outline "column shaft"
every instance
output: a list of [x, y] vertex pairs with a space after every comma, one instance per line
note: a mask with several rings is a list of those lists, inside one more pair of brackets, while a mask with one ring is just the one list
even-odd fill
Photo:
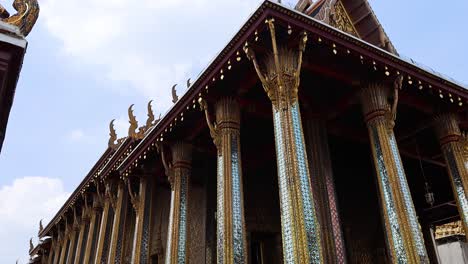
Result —
[[[447, 167], [447, 170], [451, 180], [454, 196], [457, 202], [458, 210], [466, 231], [468, 228], [468, 163], [468, 159], [463, 155], [464, 147], [461, 133], [455, 115], [449, 114], [444, 114], [437, 117], [435, 121], [436, 125], [436, 130]], [[468, 232], [465, 233], [468, 239]]]
[[338, 205], [335, 188], [327, 134], [325, 122], [316, 118], [310, 118], [306, 121], [307, 143], [309, 157], [310, 176], [314, 193], [314, 198], [322, 234], [323, 260], [326, 263], [346, 263], [346, 254], [338, 209]]
[[428, 257], [425, 247], [424, 242], [413, 203], [393, 131], [393, 122], [392, 115], [388, 101], [388, 88], [380, 84], [372, 83], [364, 87], [361, 93], [361, 97], [364, 115], [368, 129], [381, 198], [387, 241], [392, 262], [395, 263], [429, 263]]
[[265, 22], [268, 24], [272, 41], [273, 53], [264, 59], [265, 72], [260, 68], [253, 51], [248, 45], [243, 46], [247, 56], [253, 63], [258, 76], [262, 83], [264, 89], [272, 103], [273, 118], [280, 199], [283, 252], [285, 263], [323, 263], [322, 253], [320, 227], [317, 219], [312, 190], [307, 156], [299, 106], [298, 94], [302, 57], [307, 41], [307, 33], [303, 32], [299, 40], [299, 46], [297, 50], [293, 50], [286, 45], [278, 47], [274, 23], [274, 19], [269, 19]]
[[87, 227], [89, 220], [85, 214], [87, 214], [87, 210], [86, 212], [83, 212], [83, 214], [79, 232], [74, 260], [69, 263], [81, 264], [82, 262], [83, 254], [82, 254], [85, 247], [86, 240], [85, 236], [86, 236]]
[[[69, 238], [68, 234], [66, 234], [62, 243], [60, 251], [60, 256], [58, 264], [65, 264], [67, 250], [68, 248]], [[68, 232], [66, 231], [65, 231], [66, 233]]]
[[66, 262], [64, 263], [73, 263], [74, 258], [75, 254], [75, 251], [77, 236], [79, 232], [78, 226], [75, 226], [74, 224], [72, 232], [68, 245], [69, 244], [67, 251], [68, 252], [66, 255]]
[[151, 198], [149, 190], [150, 186], [146, 177], [139, 177], [139, 192], [138, 196], [132, 195], [132, 203], [136, 212], [135, 225], [132, 256], [132, 263], [148, 263], [149, 259], [149, 243], [150, 225], [149, 227], [151, 210], [150, 203]]
[[217, 126], [214, 138], [215, 144], [218, 150], [217, 165], [217, 253], [218, 263], [247, 263], [246, 236], [244, 214], [242, 172], [241, 162], [240, 141], [240, 109], [238, 104], [233, 98], [224, 98], [216, 103], [216, 114]]
[[107, 261], [109, 246], [110, 236], [112, 225], [113, 219], [113, 215], [110, 198], [106, 195], [104, 199], [103, 212], [102, 212], [100, 229], [99, 230], [99, 234], [98, 238], [97, 245], [96, 255], [94, 263], [98, 264], [99, 263], [106, 263]]
[[88, 231], [84, 258], [83, 263], [87, 264], [88, 263], [93, 263], [95, 259], [95, 255], [100, 226], [100, 220], [101, 210], [100, 203], [97, 199], [99, 198], [95, 195], [93, 203], [93, 209], [91, 214], [90, 223]]
[[188, 215], [189, 201], [189, 193], [191, 165], [191, 146], [185, 143], [177, 142], [172, 147], [172, 165], [168, 166], [163, 158], [163, 162], [165, 165], [167, 175], [171, 184], [171, 196], [170, 211], [167, 240], [166, 259], [166, 264], [186, 263], [188, 259], [188, 228], [189, 228], [188, 224], [190, 220]]
[[123, 242], [124, 230], [124, 223], [127, 212], [126, 207], [127, 200], [127, 196], [126, 189], [123, 182], [119, 182], [118, 186], [114, 217], [113, 225], [111, 234], [110, 247], [108, 261], [112, 263], [116, 263], [117, 264], [122, 263]]

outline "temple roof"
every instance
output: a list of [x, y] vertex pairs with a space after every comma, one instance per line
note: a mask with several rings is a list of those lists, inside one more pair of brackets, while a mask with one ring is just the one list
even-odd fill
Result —
[[373, 45], [386, 50], [394, 54], [397, 54], [396, 50], [393, 45], [376, 16], [367, 0], [320, 0], [303, 10], [302, 11], [298, 5], [296, 8], [308, 15], [309, 15], [318, 20], [328, 24], [336, 28], [353, 35]]
[[[349, 15], [357, 34], [342, 30], [329, 22], [319, 20], [319, 13], [328, 1], [320, 1], [306, 9], [313, 13], [309, 15], [268, 0], [262, 3], [233, 37], [179, 99], [157, 123], [147, 129], [142, 138], [136, 139], [128, 138], [115, 150], [108, 148], [82, 182], [47, 226], [39, 233], [40, 237], [51, 233], [51, 229], [60, 222], [73, 205], [81, 199], [83, 193], [111, 174], [127, 177], [142, 159], [146, 159], [147, 152], [154, 151], [156, 142], [160, 142], [180, 126], [186, 124], [189, 116], [202, 115], [196, 107], [196, 102], [199, 97], [205, 96], [220, 85], [231, 67], [239, 67], [246, 59], [242, 51], [246, 43], [254, 43], [257, 35], [266, 30], [265, 19], [270, 18], [275, 18], [278, 24], [284, 26], [290, 25], [295, 28], [295, 32], [306, 31], [313, 44], [308, 45], [320, 45], [339, 50], [340, 54], [346, 54], [348, 60], [360, 65], [365, 65], [372, 71], [379, 69], [381, 74], [392, 77], [401, 74], [405, 76], [410, 86], [425, 87], [420, 96], [440, 98], [442, 104], [464, 106], [468, 99], [468, 88], [427, 68], [422, 67], [411, 60], [403, 59], [383, 45], [379, 45], [375, 34], [382, 29], [373, 12], [366, 15], [366, 10], [370, 10], [367, 1], [354, 1], [362, 4], [349, 4], [344, 0], [343, 6], [346, 10], [350, 10]], [[185, 115], [186, 121], [182, 122]], [[247, 64], [252, 71], [251, 65]]]

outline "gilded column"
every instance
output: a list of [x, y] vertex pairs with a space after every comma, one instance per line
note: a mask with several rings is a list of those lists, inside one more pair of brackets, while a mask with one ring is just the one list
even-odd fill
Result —
[[182, 142], [176, 142], [171, 146], [172, 156], [172, 163], [167, 163], [164, 153], [163, 146], [159, 146], [161, 153], [163, 164], [171, 186], [171, 192], [170, 211], [167, 240], [165, 263], [169, 264], [182, 263], [187, 263], [188, 259], [188, 224], [190, 220], [188, 213], [189, 189], [190, 181], [192, 150], [189, 144]]
[[206, 101], [200, 100], [200, 104], [205, 111], [206, 116], [211, 135], [217, 148], [217, 256], [217, 263], [247, 263], [247, 257], [246, 236], [244, 215], [243, 192], [242, 173], [240, 143], [240, 108], [237, 102], [232, 98], [223, 98], [217, 102], [215, 107], [216, 119], [216, 126], [211, 122]]
[[401, 87], [403, 78], [401, 76], [396, 79], [394, 86], [394, 100], [391, 107], [388, 101], [390, 90], [383, 84], [371, 82], [361, 89], [361, 100], [364, 117], [367, 125], [378, 183], [381, 199], [382, 214], [384, 219], [387, 243], [392, 263], [429, 263], [428, 257], [407, 181], [399, 152], [393, 130], [394, 122], [396, 118], [396, 109], [398, 97], [398, 91]]
[[99, 263], [107, 263], [107, 261], [111, 231], [113, 219], [113, 215], [112, 204], [114, 202], [113, 197], [111, 193], [111, 186], [108, 181], [105, 186], [105, 193], [103, 199], [104, 199], [103, 210], [101, 217], [101, 226], [100, 224], [99, 234], [97, 242], [97, 248], [96, 255], [94, 263], [98, 264]]
[[122, 263], [123, 240], [124, 232], [124, 223], [127, 212], [126, 208], [127, 198], [126, 188], [123, 182], [119, 181], [117, 188], [117, 198], [115, 199], [114, 218], [112, 230], [111, 235], [109, 255], [108, 261], [117, 264]]
[[136, 214], [135, 221], [135, 226], [133, 240], [132, 263], [148, 263], [149, 259], [149, 245], [150, 223], [151, 208], [150, 203], [151, 200], [149, 179], [146, 177], [138, 177], [139, 183], [138, 193], [134, 193], [131, 186], [130, 179], [127, 179], [129, 193], [130, 199]]
[[77, 237], [80, 231], [79, 226], [78, 220], [76, 218], [76, 214], [75, 217], [71, 232], [70, 239], [67, 251], [68, 252], [66, 255], [66, 262], [64, 263], [73, 263], [74, 260], [77, 240]]
[[323, 253], [323, 261], [326, 263], [346, 263], [346, 255], [344, 241], [338, 209], [337, 198], [335, 188], [326, 127], [324, 121], [316, 118], [308, 118], [306, 122], [307, 145], [309, 157], [310, 176], [314, 192], [315, 204], [317, 208], [317, 213], [321, 229]]
[[317, 218], [311, 184], [310, 175], [299, 106], [298, 95], [302, 57], [307, 41], [307, 35], [304, 31], [300, 37], [298, 50], [293, 50], [286, 46], [278, 48], [276, 40], [275, 28], [273, 18], [266, 21], [269, 27], [272, 41], [273, 53], [265, 58], [264, 66], [266, 73], [264, 74], [258, 64], [253, 50], [247, 45], [243, 48], [247, 56], [253, 63], [264, 89], [272, 103], [274, 130], [278, 173], [281, 214], [282, 236], [284, 263], [323, 263], [320, 228]]
[[82, 264], [83, 253], [84, 248], [85, 249], [86, 238], [85, 240], [87, 226], [89, 225], [89, 210], [88, 206], [85, 200], [85, 206], [84, 204], [83, 208], [79, 230], [79, 234], [78, 236], [77, 243], [74, 260], [69, 262], [70, 263]]
[[100, 196], [94, 193], [93, 198], [93, 206], [90, 219], [90, 223], [87, 236], [84, 259], [84, 263], [93, 263], [95, 259], [95, 255], [97, 244], [98, 233], [100, 228], [100, 218], [102, 211], [102, 202]]
[[58, 264], [65, 264], [67, 249], [68, 249], [69, 237], [69, 227], [67, 224], [65, 230], [64, 238], [60, 247], [60, 257], [58, 260]]
[[[442, 114], [435, 118], [436, 130], [447, 167], [448, 173], [450, 175], [454, 196], [456, 199], [460, 216], [464, 224], [465, 230], [468, 230], [468, 202], [467, 198], [468, 194], [468, 157], [464, 156], [464, 152], [466, 147], [466, 142], [462, 135], [455, 115], [451, 114]], [[465, 232], [467, 236], [468, 239], [468, 232]]]

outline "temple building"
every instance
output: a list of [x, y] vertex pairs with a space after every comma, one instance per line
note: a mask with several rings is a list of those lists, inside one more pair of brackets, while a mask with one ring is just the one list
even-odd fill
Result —
[[467, 231], [468, 211], [468, 148], [466, 134], [468, 127], [468, 87], [399, 55], [366, 0], [322, 0], [314, 2], [300, 0], [294, 9], [269, 1], [262, 2], [229, 42], [193, 83], [187, 82], [187, 92], [180, 97], [172, 86], [173, 105], [162, 118], [156, 120], [149, 101], [147, 120], [139, 124], [131, 106], [128, 110], [130, 127], [126, 136], [118, 138], [111, 121], [108, 147], [67, 201], [45, 227], [40, 224], [38, 245], [30, 245], [31, 263], [237, 263], [268, 264], [285, 263], [441, 263], [434, 231], [438, 226], [459, 221], [461, 228]]
[[39, 11], [39, 7], [36, 0], [16, 0], [13, 5], [17, 13], [12, 16], [0, 3], [0, 153], [2, 148], [8, 122], [10, 110], [12, 106], [16, 88], [27, 46], [27, 42], [25, 38], [32, 29], [37, 19]]

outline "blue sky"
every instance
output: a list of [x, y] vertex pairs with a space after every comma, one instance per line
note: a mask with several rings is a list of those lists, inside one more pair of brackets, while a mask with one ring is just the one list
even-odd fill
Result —
[[[194, 79], [210, 60], [224, 45], [261, 1], [255, 0], [227, 1], [194, 0], [189, 2], [180, 0], [167, 1], [147, 0], [138, 1], [138, 6], [130, 0], [41, 0], [41, 14], [36, 26], [27, 38], [29, 43], [11, 114], [6, 137], [0, 159], [0, 237], [14, 237], [0, 242], [0, 259], [2, 263], [11, 263], [18, 258], [25, 263], [29, 238], [37, 234], [39, 219], [49, 220], [86, 174], [105, 149], [108, 137], [108, 122], [115, 117], [118, 136], [126, 135], [128, 105], [133, 104], [141, 126], [146, 120], [146, 103], [154, 98], [153, 108], [158, 115], [170, 106], [170, 87], [177, 82], [183, 92], [186, 78]], [[450, 76], [464, 83], [468, 83], [468, 37], [466, 25], [467, 0], [452, 0], [449, 5], [439, 1], [404, 0], [384, 1], [371, 0], [371, 4], [387, 33], [400, 53]]]

